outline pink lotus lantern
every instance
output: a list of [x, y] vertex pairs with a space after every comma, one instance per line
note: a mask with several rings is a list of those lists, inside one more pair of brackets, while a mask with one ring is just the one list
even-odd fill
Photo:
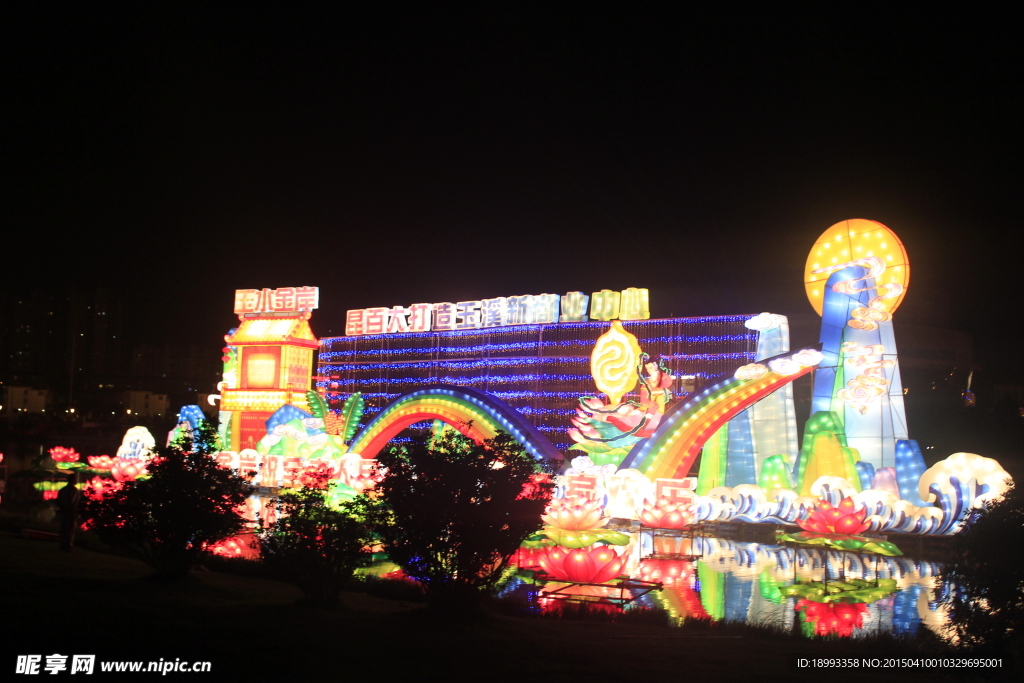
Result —
[[589, 530], [604, 526], [608, 520], [601, 518], [602, 508], [600, 502], [581, 496], [556, 499], [550, 503], [541, 519], [546, 525], [565, 530]]
[[147, 474], [144, 464], [140, 460], [120, 458], [111, 468], [111, 473], [115, 480], [122, 482], [132, 481], [143, 475]]
[[645, 500], [644, 508], [640, 513], [640, 519], [643, 526], [652, 528], [673, 529], [682, 529], [693, 523], [694, 517], [688, 503], [681, 501], [676, 501], [662, 496], [654, 503]]
[[94, 469], [101, 470], [110, 470], [116, 462], [115, 459], [107, 455], [101, 455], [97, 456], [88, 456], [87, 459], [89, 466]]
[[537, 558], [544, 572], [555, 578], [576, 583], [605, 583], [619, 576], [627, 559], [625, 555], [621, 557], [610, 547], [601, 545], [594, 545], [586, 548], [572, 549], [557, 547], [548, 548], [544, 554]]
[[821, 500], [816, 507], [811, 509], [810, 513], [806, 520], [797, 520], [797, 524], [805, 531], [824, 534], [839, 534], [848, 535], [860, 533], [868, 529], [870, 525], [866, 522], [867, 512], [866, 507], [857, 508], [851, 498], [845, 497], [837, 507], [825, 500]]
[[70, 463], [79, 461], [80, 455], [74, 449], [61, 447], [57, 446], [48, 450], [49, 453], [54, 462], [58, 464], [63, 463]]

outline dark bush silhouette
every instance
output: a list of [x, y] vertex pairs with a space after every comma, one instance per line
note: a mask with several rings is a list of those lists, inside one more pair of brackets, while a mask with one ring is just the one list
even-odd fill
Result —
[[344, 508], [340, 510], [331, 507], [327, 499], [327, 475], [318, 475], [305, 487], [295, 493], [283, 495], [279, 502], [277, 521], [259, 533], [262, 560], [268, 569], [276, 575], [298, 586], [309, 604], [337, 605], [339, 592], [368, 553], [366, 549], [372, 540], [366, 524]]
[[510, 555], [540, 526], [540, 516], [550, 497], [552, 487], [541, 472], [541, 467], [508, 433], [499, 433], [496, 437], [479, 444], [449, 428], [436, 437], [428, 433], [417, 434], [411, 441], [378, 457], [387, 473], [374, 492], [378, 496], [366, 513], [391, 560], [400, 565], [408, 576], [424, 584], [430, 608], [437, 611], [464, 614], [477, 612], [481, 590], [494, 586], [507, 566]]
[[954, 561], [945, 566], [943, 576], [948, 592], [945, 599], [950, 608], [951, 629], [956, 635], [961, 646], [976, 651], [997, 654], [1024, 654], [1024, 487], [1016, 486], [1008, 491], [1003, 500], [987, 504], [970, 524], [960, 531], [954, 541]]
[[255, 489], [234, 470], [218, 465], [214, 456], [218, 450], [216, 428], [203, 421], [191, 436], [184, 436], [167, 447], [159, 449], [148, 465], [149, 478], [126, 482], [116, 489], [101, 496], [92, 495], [83, 503], [82, 515], [89, 527], [110, 544], [128, 548], [155, 569], [159, 577], [181, 579], [202, 559], [206, 547], [242, 531], [246, 523], [236, 510]]

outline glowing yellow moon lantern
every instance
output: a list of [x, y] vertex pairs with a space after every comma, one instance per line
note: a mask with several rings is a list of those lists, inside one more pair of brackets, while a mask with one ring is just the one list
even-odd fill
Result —
[[899, 306], [905, 295], [910, 273], [908, 256], [902, 243], [893, 231], [879, 222], [863, 219], [848, 219], [835, 224], [826, 230], [818, 239], [811, 250], [806, 263], [804, 279], [807, 296], [818, 315], [822, 314], [825, 284], [831, 272], [814, 272], [870, 257], [876, 257], [884, 261], [885, 269], [876, 280], [876, 285], [899, 284], [903, 289], [901, 295], [883, 300], [882, 305], [890, 314]]
[[624, 330], [620, 321], [616, 320], [611, 322], [611, 328], [597, 340], [591, 358], [591, 371], [598, 389], [607, 395], [609, 404], [616, 404], [620, 402], [623, 395], [633, 389], [637, 382], [636, 366], [642, 352], [635, 336]]

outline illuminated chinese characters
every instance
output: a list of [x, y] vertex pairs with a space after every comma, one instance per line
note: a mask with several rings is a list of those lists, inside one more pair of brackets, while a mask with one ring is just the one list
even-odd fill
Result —
[[622, 291], [601, 290], [588, 296], [578, 291], [559, 296], [555, 294], [526, 295], [456, 302], [419, 303], [408, 306], [381, 307], [348, 310], [346, 316], [346, 335], [372, 335], [438, 331], [452, 331], [531, 324], [549, 324], [571, 322], [622, 320], [646, 320], [650, 318], [648, 290], [643, 288], [629, 288]]
[[318, 287], [301, 286], [303, 287], [288, 287], [271, 290], [266, 288], [261, 290], [249, 289], [236, 290], [234, 311], [241, 319], [257, 317], [265, 318], [277, 315], [290, 317], [294, 317], [302, 313], [308, 318], [312, 310], [318, 308]]

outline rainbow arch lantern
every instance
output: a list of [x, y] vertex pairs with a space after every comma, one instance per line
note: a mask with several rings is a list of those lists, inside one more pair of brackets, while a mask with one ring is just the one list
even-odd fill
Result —
[[635, 445], [620, 467], [638, 470], [652, 480], [661, 478], [676, 479], [685, 477], [706, 441], [723, 425], [742, 411], [786, 384], [814, 370], [822, 358], [822, 354], [815, 348], [805, 348], [797, 351], [741, 366], [732, 377], [712, 386], [669, 409], [656, 432], [648, 439]]
[[429, 420], [440, 420], [477, 441], [493, 438], [499, 430], [508, 432], [537, 460], [558, 461], [562, 458], [555, 446], [529, 422], [501, 399], [471, 388], [442, 385], [432, 385], [423, 389], [406, 394], [385, 408], [356, 438], [351, 446], [351, 451], [359, 453], [365, 458], [374, 458], [389, 441], [410, 425]]

